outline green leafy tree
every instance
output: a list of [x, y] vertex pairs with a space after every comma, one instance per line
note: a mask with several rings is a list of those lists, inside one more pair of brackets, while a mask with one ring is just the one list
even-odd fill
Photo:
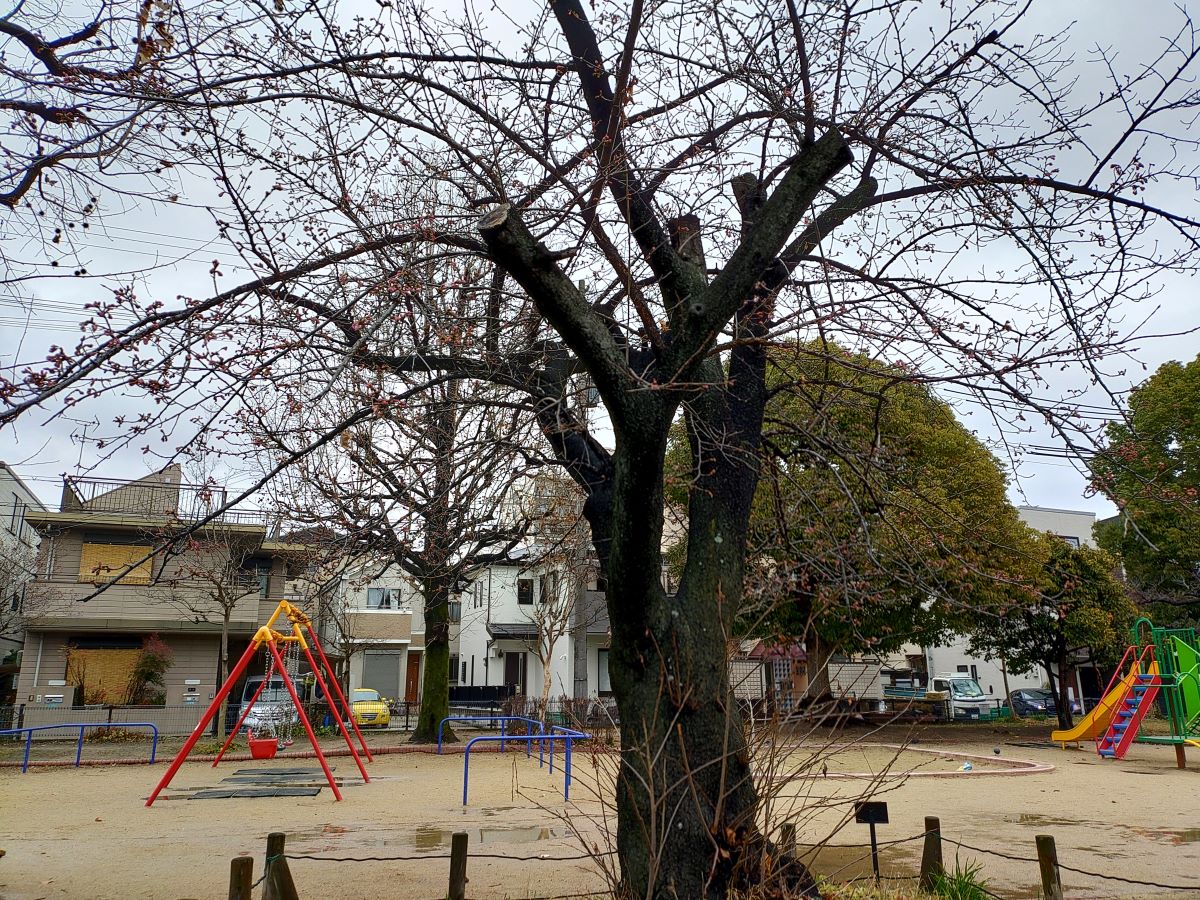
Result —
[[1168, 362], [1130, 395], [1127, 419], [1107, 426], [1108, 447], [1092, 460], [1094, 485], [1117, 504], [1122, 514], [1097, 526], [1097, 542], [1122, 560], [1127, 578], [1155, 614], [1176, 622], [1185, 616], [1194, 622], [1200, 615], [1200, 356], [1188, 363]]
[[[953, 630], [964, 630], [974, 622], [973, 610], [991, 605], [1038, 580], [1027, 529], [1006, 497], [1006, 477], [994, 457], [955, 417], [950, 407], [913, 379], [913, 373], [829, 345], [801, 344], [772, 350], [760, 479], [751, 513], [751, 567], [741, 626], [744, 631], [769, 638], [804, 637], [809, 647], [810, 675], [815, 694], [823, 689], [825, 663], [832, 652], [888, 652], [909, 641], [931, 643]], [[682, 503], [686, 460], [682, 429], [677, 429], [671, 450], [672, 500]]]
[[1011, 672], [1022, 673], [1045, 669], [1057, 701], [1057, 713], [1060, 727], [1069, 728], [1072, 722], [1066, 679], [1062, 677], [1074, 655], [1085, 649], [1095, 655], [1110, 655], [1121, 645], [1138, 612], [1115, 573], [1117, 561], [1103, 549], [1072, 546], [1052, 534], [1038, 535], [1035, 548], [1043, 562], [1039, 595], [1034, 602], [1019, 596], [997, 605], [981, 615], [970, 639], [969, 652], [1005, 659]]

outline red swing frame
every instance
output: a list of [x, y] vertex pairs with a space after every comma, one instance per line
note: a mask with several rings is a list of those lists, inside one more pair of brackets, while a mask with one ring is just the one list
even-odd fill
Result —
[[[320, 690], [335, 712], [339, 729], [365, 782], [371, 781], [346, 726], [348, 721], [368, 762], [373, 759], [309, 618], [298, 608], [287, 601], [281, 601], [265, 625], [259, 628], [253, 639], [172, 763], [144, 804], [149, 807], [172, 780], [260, 648], [265, 647], [269, 653], [270, 663], [267, 676], [244, 711], [212, 764], [216, 766], [240, 730], [250, 710], [275, 673], [280, 674], [336, 801], [340, 801], [342, 797], [292, 680], [287, 671], [279, 648], [280, 644], [296, 643], [303, 651]], [[276, 631], [273, 627], [282, 616], [291, 626], [291, 635]], [[311, 652], [316, 649], [317, 659]]]

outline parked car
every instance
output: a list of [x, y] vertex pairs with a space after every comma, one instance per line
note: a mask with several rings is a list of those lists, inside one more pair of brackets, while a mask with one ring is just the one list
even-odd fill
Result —
[[390, 723], [390, 712], [388, 703], [381, 698], [377, 690], [360, 688], [352, 691], [351, 706], [354, 722], [361, 727], [368, 726], [387, 727]]
[[997, 701], [992, 696], [984, 692], [976, 680], [968, 675], [960, 673], [941, 673], [932, 677], [930, 689], [925, 696], [940, 696], [947, 701], [952, 719], [980, 719], [996, 709]]
[[[299, 722], [299, 714], [281, 677], [273, 675], [270, 682], [254, 702], [245, 718], [244, 729], [251, 734], [275, 734], [289, 726]], [[252, 676], [247, 679], [243, 690], [240, 708], [243, 712], [265, 682], [263, 676]]]
[[[1019, 689], [1012, 692], [1012, 705], [1014, 713], [1021, 716], [1057, 716], [1057, 706], [1055, 696], [1047, 689]], [[1072, 699], [1070, 703], [1072, 714], [1078, 714], [1081, 710], [1079, 703]]]

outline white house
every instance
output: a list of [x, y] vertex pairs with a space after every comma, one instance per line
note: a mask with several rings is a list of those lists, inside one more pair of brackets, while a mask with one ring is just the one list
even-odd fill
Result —
[[21, 648], [23, 643], [22, 612], [25, 584], [34, 576], [31, 567], [39, 541], [37, 533], [25, 519], [30, 510], [45, 511], [45, 507], [11, 467], [0, 460], [0, 591], [3, 608], [0, 612], [0, 662]]
[[541, 697], [546, 667], [550, 676], [550, 697], [593, 697], [609, 693], [607, 656], [608, 624], [603, 594], [594, 576], [582, 581], [545, 565], [526, 568], [516, 563], [491, 566], [480, 574], [462, 596], [461, 627], [458, 636], [459, 678], [451, 683], [467, 687], [509, 686], [517, 694]]

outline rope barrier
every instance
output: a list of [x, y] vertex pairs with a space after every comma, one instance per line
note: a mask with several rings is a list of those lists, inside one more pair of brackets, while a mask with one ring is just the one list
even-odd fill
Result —
[[[451, 854], [432, 854], [373, 856], [331, 856], [307, 854], [284, 854], [285, 859], [336, 862], [373, 862], [443, 860], [451, 859]], [[1200, 883], [1188, 884], [1167, 883], [1099, 873], [1067, 865], [1059, 861], [1060, 870], [1101, 880], [1165, 890], [1200, 891]], [[615, 849], [565, 856], [532, 855], [516, 856], [499, 853], [468, 853], [468, 859], [488, 859], [525, 862], [561, 862], [582, 861], [615, 854]], [[942, 832], [941, 841], [965, 850], [1010, 861], [1033, 864], [1039, 863], [1038, 857], [1022, 856], [979, 847], [948, 837]], [[871, 844], [823, 844], [809, 849], [805, 856], [822, 849], [845, 850], [869, 849]], [[924, 839], [929, 832], [922, 832], [909, 837], [878, 842], [876, 846], [881, 849]], [[824, 877], [833, 878], [845, 870], [870, 859], [870, 852], [846, 863]], [[538, 898], [532, 900], [565, 900], [602, 896], [601, 892], [584, 893]], [[267, 857], [263, 875], [253, 886], [258, 887], [267, 877], [273, 862], [280, 857]], [[892, 881], [914, 880], [916, 875], [880, 875], [881, 879]], [[980, 887], [981, 891], [994, 900], [1003, 900], [1002, 896], [989, 889]], [[850, 882], [872, 879], [874, 875], [864, 875], [849, 879]]]
[[264, 864], [264, 868], [262, 876], [255, 882], [251, 885], [251, 889], [256, 888], [266, 880], [270, 873], [272, 864], [281, 857], [279, 855], [266, 857]]
[[1200, 891], [1200, 882], [1186, 885], [1171, 884], [1127, 878], [1114, 875], [1104, 875], [1072, 867], [1059, 862], [1059, 869], [1104, 880], [1116, 881], [1134, 885], [1152, 887], [1169, 890], [1183, 890]]
[[[1103, 874], [1067, 865], [1059, 861], [1057, 866], [1062, 870], [1106, 881], [1115, 881], [1138, 886], [1151, 887], [1168, 890], [1200, 890], [1200, 883], [1183, 885], [1128, 878], [1120, 876]], [[1035, 857], [1022, 857], [977, 847], [943, 836], [942, 841], [975, 852], [999, 857], [1009, 860], [1036, 864], [1040, 861]]]
[[992, 855], [1012, 861], [1024, 862], [1038, 864], [1039, 861], [1037, 857], [1031, 857], [1017, 856], [972, 846], [947, 837], [943, 833], [942, 840], [945, 842], [972, 851]]
[[[437, 860], [447, 860], [452, 858], [451, 854], [432, 854], [377, 856], [322, 856], [307, 854], [285, 854], [288, 860], [304, 860], [338, 862], [367, 862]], [[560, 862], [585, 860], [615, 854], [614, 850], [568, 856], [548, 856], [544, 855], [518, 856], [503, 854], [475, 853], [468, 854], [467, 859], [494, 859], [525, 862], [534, 861]]]

